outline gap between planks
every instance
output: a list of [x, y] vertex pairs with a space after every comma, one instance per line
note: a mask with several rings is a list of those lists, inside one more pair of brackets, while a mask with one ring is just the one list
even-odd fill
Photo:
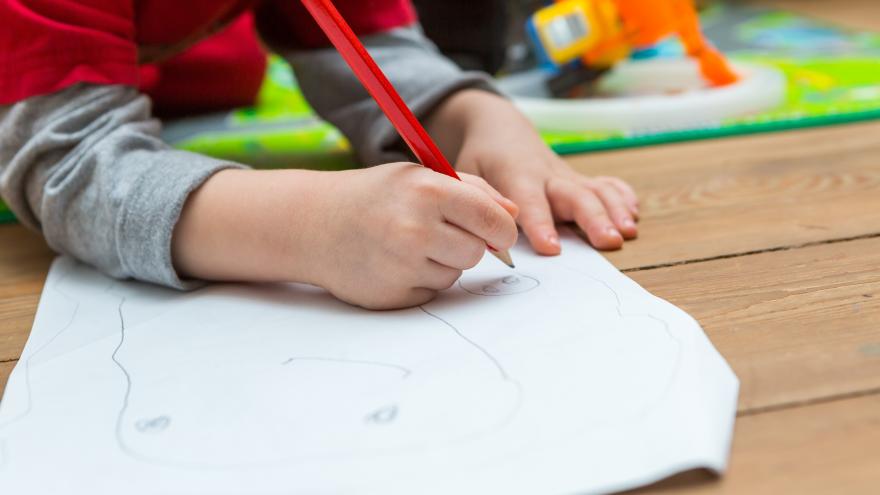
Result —
[[737, 413], [737, 417], [744, 417], [776, 412], [791, 409], [802, 407], [806, 407], [854, 399], [880, 394], [880, 387], [869, 389], [861, 390], [804, 400], [753, 408], [740, 411]]
[[814, 241], [793, 245], [779, 246], [741, 252], [701, 258], [695, 258], [672, 262], [640, 266], [619, 270], [623, 273], [629, 273], [694, 264], [712, 261], [737, 258], [742, 257], [766, 253], [778, 252], [824, 245], [842, 243], [861, 240], [880, 238], [880, 232], [840, 238]]

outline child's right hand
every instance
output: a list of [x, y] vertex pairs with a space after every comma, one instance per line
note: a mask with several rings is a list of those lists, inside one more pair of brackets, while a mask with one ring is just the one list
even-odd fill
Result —
[[306, 282], [323, 287], [344, 301], [371, 309], [389, 309], [419, 305], [433, 298], [438, 291], [452, 286], [464, 270], [477, 265], [489, 244], [500, 250], [510, 249], [517, 239], [515, 219], [517, 207], [477, 177], [464, 175], [461, 182], [414, 164], [399, 163], [343, 172], [225, 170], [214, 175], [188, 199], [174, 234], [172, 250], [175, 265], [180, 275], [210, 280]]
[[511, 248], [518, 237], [515, 217], [518, 208], [478, 177], [466, 175], [459, 181], [414, 164], [398, 163], [335, 174], [324, 203], [324, 217], [316, 236], [313, 280], [342, 300], [371, 309], [384, 309], [418, 305], [432, 299], [437, 292], [453, 285], [465, 270], [473, 267], [482, 259], [488, 244], [502, 250]]

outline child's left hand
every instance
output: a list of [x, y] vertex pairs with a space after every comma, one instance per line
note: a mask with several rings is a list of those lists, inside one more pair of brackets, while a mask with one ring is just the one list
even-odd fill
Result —
[[519, 206], [520, 212], [517, 221], [535, 249], [539, 254], [552, 255], [560, 253], [559, 238], [554, 222], [574, 221], [585, 233], [594, 247], [605, 250], [621, 248], [624, 241], [637, 237], [638, 200], [634, 191], [626, 182], [614, 177], [586, 177], [576, 172], [545, 145], [532, 125], [509, 101], [487, 92], [466, 90], [452, 96], [440, 106], [428, 122], [430, 129], [446, 152], [458, 145], [456, 168], [460, 171], [480, 176], [501, 193]]

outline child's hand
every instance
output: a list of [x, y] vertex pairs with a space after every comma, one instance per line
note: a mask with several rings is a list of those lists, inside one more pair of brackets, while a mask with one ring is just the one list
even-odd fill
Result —
[[[599, 249], [619, 249], [624, 241], [637, 237], [638, 201], [633, 189], [622, 180], [611, 177], [588, 178], [574, 171], [542, 142], [530, 122], [506, 100], [486, 92], [464, 91], [453, 96], [439, 108], [428, 124], [448, 152], [451, 143], [457, 143], [460, 147], [456, 164], [458, 170], [483, 177], [502, 194], [514, 201], [520, 208], [518, 221], [537, 253], [552, 255], [561, 252], [555, 221], [573, 221], [586, 233], [591, 243]], [[457, 135], [448, 129], [465, 129]]]
[[382, 309], [417, 305], [432, 299], [438, 291], [449, 288], [461, 275], [463, 270], [473, 267], [483, 258], [488, 244], [500, 250], [510, 249], [516, 241], [517, 229], [514, 218], [517, 207], [479, 178], [462, 173], [462, 182], [414, 164], [399, 163], [335, 174], [324, 204], [328, 214], [323, 219], [315, 249], [320, 254], [315, 261], [317, 283], [341, 299], [370, 309]]
[[342, 300], [371, 309], [387, 309], [411, 306], [427, 302], [439, 291], [452, 286], [464, 270], [477, 265], [489, 244], [504, 251], [517, 241], [516, 206], [477, 177], [462, 174], [462, 182], [417, 165], [400, 163], [344, 172], [313, 172], [298, 170], [267, 171], [229, 170], [217, 173], [189, 198], [173, 237], [173, 259], [180, 275], [210, 280], [289, 281], [309, 283], [323, 287]]

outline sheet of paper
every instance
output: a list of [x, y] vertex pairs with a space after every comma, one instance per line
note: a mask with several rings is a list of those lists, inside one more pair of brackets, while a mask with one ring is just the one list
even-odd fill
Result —
[[319, 289], [298, 285], [216, 285], [186, 294], [138, 283], [115, 281], [67, 258], [58, 258], [49, 273], [31, 336], [0, 403], [0, 493], [31, 494], [300, 494], [360, 493], [391, 494], [559, 494], [604, 492], [642, 485], [686, 469], [703, 467], [721, 472], [726, 467], [739, 382], [693, 318], [644, 290], [569, 233], [561, 257], [539, 257], [522, 244], [512, 251], [518, 269], [512, 271], [489, 255], [454, 287], [422, 307], [390, 312], [368, 312], [339, 302]]

